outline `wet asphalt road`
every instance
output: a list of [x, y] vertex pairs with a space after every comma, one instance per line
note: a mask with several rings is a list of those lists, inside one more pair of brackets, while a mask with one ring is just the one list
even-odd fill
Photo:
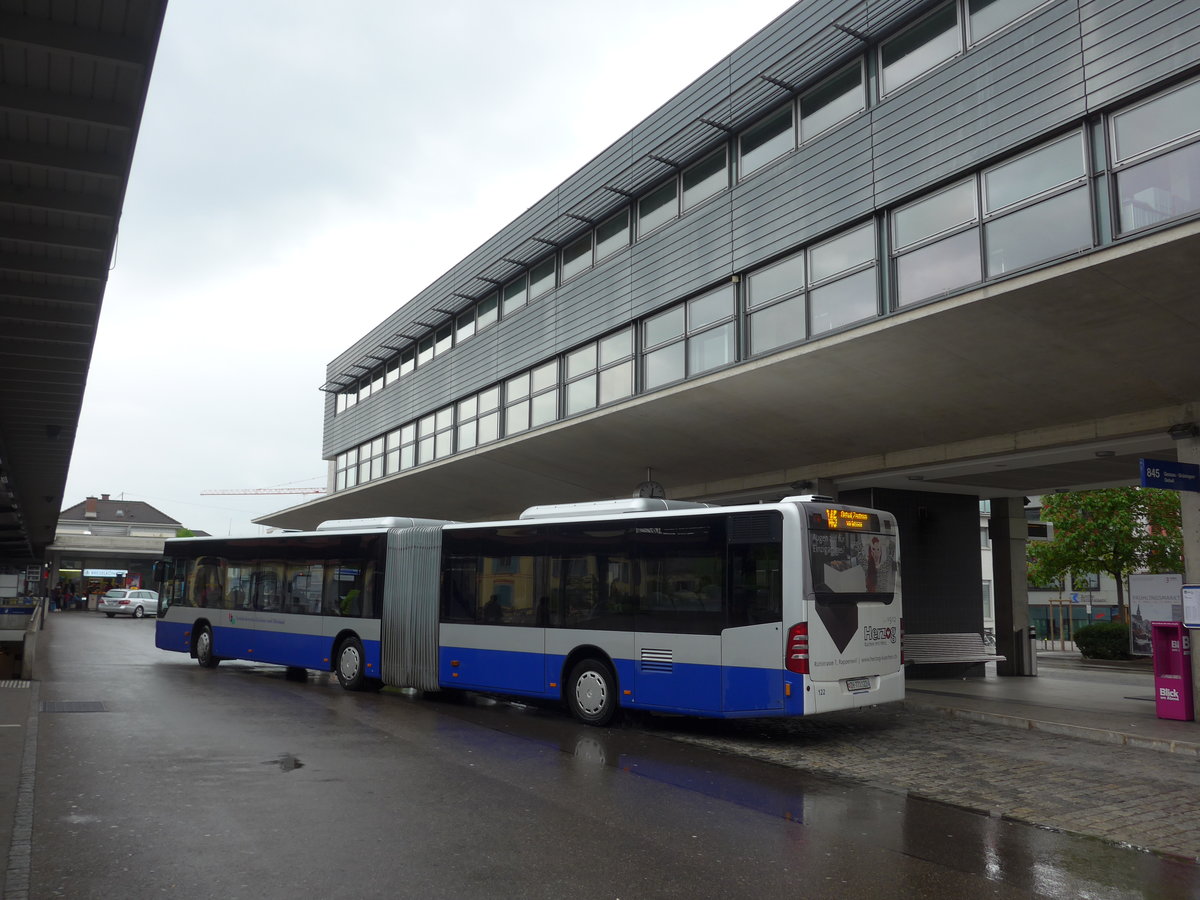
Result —
[[186, 657], [153, 648], [153, 623], [82, 614], [57, 614], [40, 651], [39, 717], [30, 897], [234, 898], [359, 897], [866, 897], [1194, 897], [1200, 885], [1195, 869], [1097, 841], [1064, 835], [859, 784], [831, 779], [664, 739], [651, 724], [597, 730], [578, 725], [559, 712], [473, 698], [458, 702], [415, 698], [398, 692], [350, 695], [324, 674], [293, 683], [277, 668], [227, 662], [208, 672]]

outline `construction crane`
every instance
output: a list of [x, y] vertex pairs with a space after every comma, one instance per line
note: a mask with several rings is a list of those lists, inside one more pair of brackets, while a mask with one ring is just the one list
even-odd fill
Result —
[[275, 495], [298, 494], [325, 494], [327, 489], [321, 488], [309, 487], [307, 488], [269, 488], [205, 490], [200, 492], [201, 495]]

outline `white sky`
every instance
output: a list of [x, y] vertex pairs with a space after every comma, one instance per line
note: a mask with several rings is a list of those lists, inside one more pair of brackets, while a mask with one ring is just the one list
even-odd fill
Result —
[[329, 361], [792, 4], [787, 0], [394, 0], [254, 0], [171, 0], [139, 136], [63, 506], [103, 493], [149, 503], [188, 527], [218, 535], [262, 533], [250, 519], [313, 498], [304, 496], [202, 496], [202, 490], [325, 486], [327, 466], [321, 455], [323, 395], [319, 391]]

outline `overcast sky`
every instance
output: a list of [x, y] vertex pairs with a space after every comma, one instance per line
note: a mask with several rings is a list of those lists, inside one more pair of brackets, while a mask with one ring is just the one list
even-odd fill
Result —
[[327, 463], [321, 459], [323, 384], [329, 361], [789, 6], [788, 0], [392, 0], [254, 0], [171, 0], [143, 116], [63, 506], [103, 493], [149, 503], [188, 527], [218, 535], [262, 533], [250, 519], [312, 498], [301, 496], [203, 496], [210, 489], [326, 487]]

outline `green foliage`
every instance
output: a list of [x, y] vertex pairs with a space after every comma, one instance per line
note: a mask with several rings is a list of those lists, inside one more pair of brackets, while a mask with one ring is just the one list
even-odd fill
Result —
[[1073, 635], [1075, 643], [1085, 658], [1113, 660], [1130, 658], [1129, 649], [1130, 645], [1129, 628], [1124, 623], [1110, 622], [1103, 622], [1088, 625], [1078, 628]]
[[1028, 544], [1029, 577], [1035, 583], [1051, 583], [1066, 574], [1083, 577], [1091, 573], [1105, 572], [1117, 580], [1118, 604], [1125, 616], [1123, 581], [1132, 572], [1170, 573], [1182, 571], [1182, 539], [1178, 493], [1173, 491], [1127, 487], [1111, 489], [1053, 494], [1043, 497], [1042, 518], [1054, 525], [1054, 541]]
[[193, 531], [185, 527], [180, 527], [177, 531], [175, 537], [192, 537], [196, 536]]

